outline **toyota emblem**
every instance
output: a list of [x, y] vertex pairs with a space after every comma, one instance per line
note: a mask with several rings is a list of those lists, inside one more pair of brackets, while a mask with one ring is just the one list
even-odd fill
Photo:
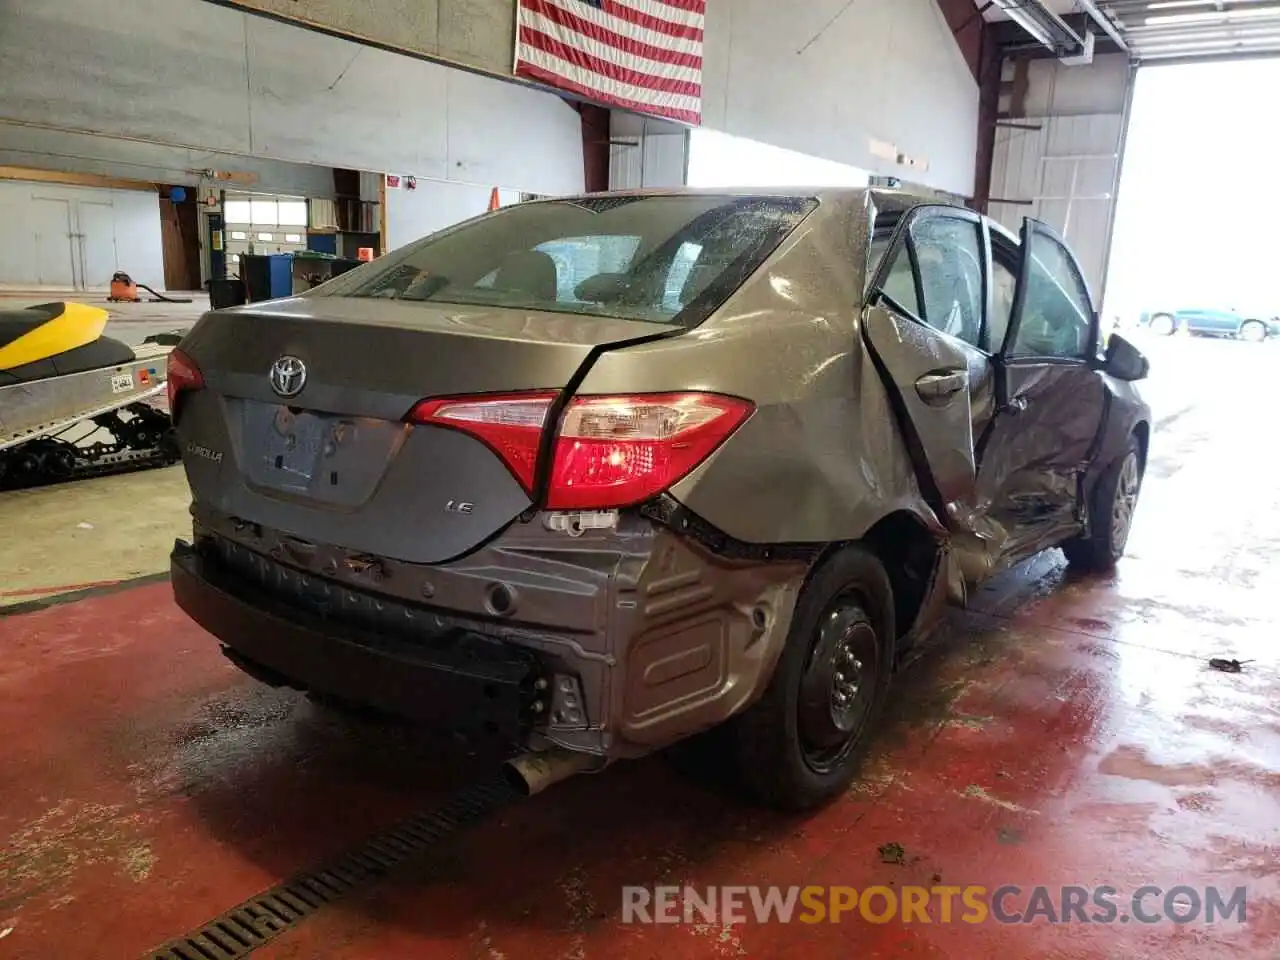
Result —
[[303, 361], [296, 356], [286, 355], [276, 360], [273, 364], [270, 371], [270, 383], [275, 393], [285, 398], [291, 398], [298, 395], [304, 389], [307, 379], [307, 368]]

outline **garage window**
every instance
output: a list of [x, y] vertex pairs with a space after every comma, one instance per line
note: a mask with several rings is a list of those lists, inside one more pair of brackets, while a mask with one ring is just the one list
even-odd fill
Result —
[[305, 200], [282, 200], [278, 200], [278, 208], [277, 217], [279, 226], [286, 226], [295, 227], [306, 226], [308, 222], [307, 209], [307, 204]]
[[227, 199], [224, 205], [224, 218], [226, 223], [247, 224], [251, 223], [251, 205], [247, 199]]

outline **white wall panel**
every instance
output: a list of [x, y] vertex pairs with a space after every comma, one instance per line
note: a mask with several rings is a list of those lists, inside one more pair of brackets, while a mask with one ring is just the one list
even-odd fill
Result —
[[485, 212], [488, 208], [492, 189], [474, 185], [424, 180], [418, 180], [415, 190], [387, 189], [387, 250], [394, 250], [427, 235]]
[[[114, 271], [125, 270], [136, 280], [162, 290], [164, 284], [163, 257], [158, 194], [150, 192], [64, 186], [59, 184], [0, 181], [0, 284], [17, 287], [37, 287], [81, 285], [97, 289], [106, 288]], [[95, 250], [114, 250], [114, 254], [96, 262], [89, 277], [82, 279], [79, 246], [68, 234], [81, 230], [93, 232], [88, 239]], [[102, 218], [78, 218], [77, 212], [81, 203], [99, 209], [108, 204], [112, 215]], [[53, 204], [65, 205], [60, 219], [46, 215]]]
[[[549, 193], [581, 190], [583, 171], [579, 115], [555, 95], [397, 55], [197, 0], [44, 0], [7, 11], [0, 37], [0, 119], [64, 131], [95, 133], [278, 160], [399, 173]], [[472, 11], [451, 28], [463, 48], [482, 34], [467, 34], [464, 21], [486, 22], [487, 14]], [[57, 50], [59, 69], [50, 70], [49, 51]]]

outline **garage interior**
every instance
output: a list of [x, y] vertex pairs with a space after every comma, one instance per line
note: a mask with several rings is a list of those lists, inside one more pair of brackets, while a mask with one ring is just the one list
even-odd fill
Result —
[[[1189, 96], [1230, 64], [1264, 84], [1280, 48], [1280, 1], [1249, 0], [815, 0], [792, 9], [763, 0], [706, 0], [699, 123], [640, 112], [515, 75], [518, 0], [294, 3], [289, 0], [49, 0], [0, 12], [0, 311], [63, 300], [107, 308], [107, 335], [135, 347], [154, 334], [185, 333], [207, 309], [290, 296], [416, 239], [501, 207], [585, 192], [701, 187], [904, 186], [987, 214], [1016, 233], [1026, 216], [1048, 223], [1075, 251], [1105, 328], [1123, 331], [1152, 361], [1141, 390], [1155, 417], [1142, 495], [1127, 553], [1112, 576], [1071, 574], [1056, 549], [1015, 566], [951, 613], [926, 652], [895, 679], [887, 720], [853, 789], [806, 817], [761, 812], [735, 797], [706, 758], [678, 747], [522, 798], [502, 781], [497, 749], [346, 711], [246, 677], [174, 603], [167, 575], [175, 538], [191, 535], [190, 493], [181, 464], [0, 490], [0, 960], [302, 958], [886, 957], [1275, 958], [1280, 930], [1280, 653], [1280, 490], [1268, 480], [1267, 426], [1277, 345], [1159, 334], [1138, 315], [1267, 294], [1265, 251], [1242, 262], [1222, 237], [1256, 215], [1241, 163], [1268, 161], [1188, 106], [1182, 146], [1138, 138], [1147, 78], [1202, 70], [1165, 97]], [[622, 918], [624, 886], [1033, 887], [1246, 889], [1248, 913], [1224, 922], [1080, 923], [1045, 914], [1016, 923], [873, 922], [633, 924]], [[1178, 194], [1142, 189], [1163, 162], [1190, 172]], [[638, 8], [702, 9], [700, 0], [603, 0]], [[119, 272], [138, 284], [136, 302], [110, 301]], [[1248, 105], [1266, 88], [1221, 92]], [[1234, 263], [1243, 279], [1214, 283]]]

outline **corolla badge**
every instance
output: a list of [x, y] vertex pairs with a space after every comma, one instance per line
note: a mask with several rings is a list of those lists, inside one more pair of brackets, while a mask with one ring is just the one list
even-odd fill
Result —
[[214, 463], [220, 463], [223, 458], [223, 453], [202, 445], [191, 442], [186, 447], [187, 452], [193, 456], [208, 460]]
[[299, 394], [305, 386], [307, 379], [307, 368], [305, 364], [300, 358], [290, 355], [284, 355], [277, 359], [273, 364], [270, 370], [270, 382], [273, 389], [280, 397], [290, 398]]

